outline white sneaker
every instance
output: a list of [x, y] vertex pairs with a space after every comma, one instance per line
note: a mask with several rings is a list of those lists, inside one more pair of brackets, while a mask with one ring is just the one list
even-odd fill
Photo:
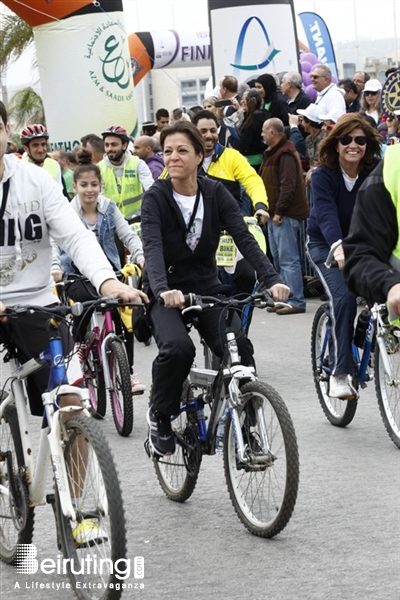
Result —
[[335, 375], [331, 375], [330, 380], [330, 387], [329, 396], [334, 398], [345, 399], [351, 398], [355, 396], [355, 392], [352, 388], [350, 384], [350, 375], [345, 374]]
[[137, 378], [135, 374], [132, 374], [131, 377], [132, 395], [139, 395], [143, 394], [146, 389], [146, 386], [140, 382]]

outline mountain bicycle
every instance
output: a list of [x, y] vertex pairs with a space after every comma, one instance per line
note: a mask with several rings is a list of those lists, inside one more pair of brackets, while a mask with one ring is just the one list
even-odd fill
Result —
[[[354, 367], [352, 382], [354, 397], [346, 400], [330, 397], [329, 386], [331, 371], [329, 355], [330, 351], [331, 335], [329, 325], [329, 304], [324, 302], [318, 309], [313, 320], [311, 336], [311, 354], [313, 378], [320, 404], [327, 419], [336, 427], [344, 427], [350, 424], [354, 417], [357, 409], [360, 388], [365, 388], [370, 381], [375, 380], [375, 387], [380, 413], [388, 434], [396, 446], [400, 448], [400, 328], [388, 322], [388, 313], [386, 305], [375, 303], [368, 310], [362, 340], [357, 340], [353, 336], [352, 351]], [[338, 266], [332, 259], [335, 247], [328, 256], [325, 264], [328, 268]]]
[[[113, 312], [121, 307], [119, 301], [110, 299], [105, 302], [100, 298], [92, 302], [90, 306], [92, 310], [90, 326], [78, 351], [83, 379], [89, 391], [89, 396], [93, 417], [100, 419], [105, 417], [107, 404], [107, 391], [109, 394], [114, 423], [119, 434], [125, 437], [130, 435], [133, 428], [134, 414], [130, 368], [124, 341], [115, 331], [113, 319]], [[61, 288], [58, 283], [59, 295], [65, 303], [69, 303]], [[88, 280], [77, 275], [73, 275], [74, 279], [79, 278], [84, 282]], [[99, 312], [104, 316], [100, 324]], [[73, 281], [70, 276], [68, 282]]]
[[[288, 524], [296, 503], [299, 477], [299, 460], [296, 436], [292, 420], [283, 399], [270, 385], [259, 381], [254, 369], [240, 364], [236, 336], [231, 325], [236, 309], [249, 304], [272, 302], [268, 293], [257, 293], [241, 300], [230, 298], [223, 299], [190, 294], [185, 297], [186, 308], [181, 312], [211, 310], [215, 307], [225, 307], [225, 325], [224, 354], [217, 370], [192, 367], [183, 391], [180, 413], [171, 417], [172, 429], [176, 439], [176, 449], [174, 455], [162, 457], [152, 455], [149, 440], [145, 442], [146, 453], [152, 458], [158, 480], [167, 497], [178, 502], [185, 502], [195, 489], [203, 454], [214, 455], [216, 447], [216, 434], [220, 418], [227, 409], [223, 447], [224, 470], [229, 494], [237, 516], [247, 529], [255, 535], [268, 538], [277, 535]], [[205, 416], [205, 410], [209, 411], [209, 416]]]
[[[20, 553], [20, 544], [31, 544], [33, 536], [35, 507], [48, 503], [52, 506], [55, 517], [58, 546], [66, 560], [65, 568], [77, 596], [82, 600], [118, 600], [122, 594], [116, 574], [116, 561], [126, 560], [126, 524], [120, 485], [113, 457], [104, 435], [90, 414], [88, 389], [68, 385], [62, 340], [59, 331], [60, 324], [70, 314], [78, 316], [84, 308], [78, 303], [71, 307], [60, 305], [55, 307], [15, 306], [7, 309], [8, 319], [38, 312], [49, 314], [49, 345], [40, 355], [22, 364], [18, 363], [15, 346], [10, 342], [3, 342], [4, 362], [9, 362], [11, 373], [2, 384], [0, 410], [0, 559], [18, 568], [23, 558]], [[48, 390], [42, 396], [44, 411], [38, 451], [35, 461], [28, 415], [25, 379], [43, 366], [50, 367]], [[46, 485], [50, 457], [53, 473], [53, 493], [46, 493]], [[60, 400], [66, 394], [80, 400], [78, 405], [60, 406]], [[83, 567], [94, 561], [102, 567], [94, 571]], [[82, 305], [87, 308], [92, 302], [87, 302]], [[103, 298], [104, 305], [108, 303], [108, 299]]]

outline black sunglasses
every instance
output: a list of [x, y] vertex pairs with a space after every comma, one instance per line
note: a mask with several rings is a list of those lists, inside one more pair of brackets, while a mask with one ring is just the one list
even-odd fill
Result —
[[342, 146], [348, 146], [353, 140], [357, 145], [361, 146], [363, 146], [367, 143], [367, 139], [366, 136], [357, 136], [353, 137], [349, 135], [345, 135], [338, 139]]
[[377, 95], [378, 93], [378, 91], [364, 91], [364, 95]]

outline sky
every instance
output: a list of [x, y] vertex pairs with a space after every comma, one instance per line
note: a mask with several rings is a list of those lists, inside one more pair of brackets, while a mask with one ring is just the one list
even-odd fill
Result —
[[[354, 41], [358, 38], [380, 39], [400, 36], [400, 0], [294, 0], [295, 14], [309, 11], [318, 13], [325, 21], [329, 29], [334, 43]], [[175, 0], [171, 1], [163, 0], [123, 0], [127, 32], [156, 30], [173, 28], [188, 31], [202, 31], [208, 29], [207, 0]]]
[[[334, 45], [341, 42], [352, 42], [356, 46], [358, 39], [371, 39], [400, 38], [400, 0], [294, 0], [295, 15], [309, 11], [318, 13], [326, 22]], [[127, 34], [137, 31], [151, 31], [167, 29], [175, 29], [179, 31], [195, 31], [199, 32], [208, 30], [208, 19], [207, 0], [123, 0]], [[7, 84], [11, 87], [15, 87], [17, 80], [20, 84], [21, 74], [25, 74], [30, 72], [31, 59], [27, 56], [24, 63], [10, 66], [7, 72]], [[370, 56], [375, 56], [372, 42]], [[400, 40], [397, 47], [400, 61]], [[299, 33], [301, 41], [306, 41]], [[0, 1], [0, 19], [2, 5]]]

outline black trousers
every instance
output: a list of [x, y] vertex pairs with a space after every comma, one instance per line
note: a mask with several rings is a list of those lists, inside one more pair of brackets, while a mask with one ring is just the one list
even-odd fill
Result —
[[[178, 414], [183, 384], [188, 375], [195, 356], [195, 347], [188, 333], [185, 319], [180, 310], [167, 308], [156, 302], [153, 306], [150, 314], [153, 325], [153, 334], [158, 347], [159, 353], [153, 363], [152, 369], [153, 389], [153, 408], [162, 414], [167, 415]], [[215, 308], [195, 315], [198, 320], [195, 326], [207, 344], [216, 355], [222, 357], [225, 326], [224, 309]], [[239, 317], [236, 313], [233, 320], [233, 326], [236, 333], [239, 352], [243, 366], [255, 366], [253, 355], [254, 351], [252, 344], [242, 329]]]

